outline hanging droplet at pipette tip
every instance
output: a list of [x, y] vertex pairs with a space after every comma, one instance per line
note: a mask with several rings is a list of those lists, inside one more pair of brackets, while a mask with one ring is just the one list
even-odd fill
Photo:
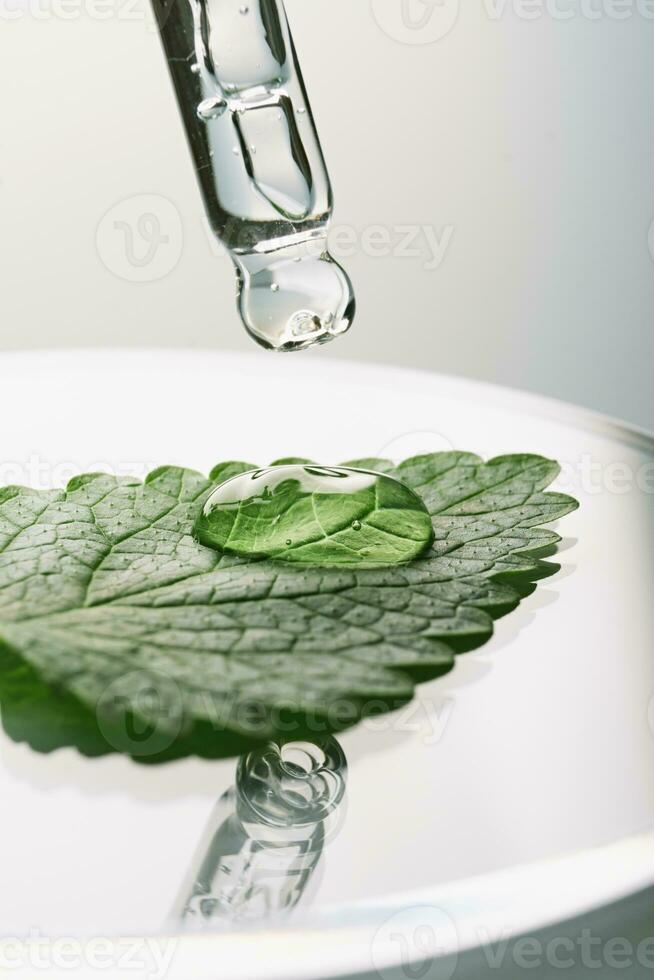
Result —
[[[332, 193], [313, 117], [308, 103], [282, 0], [184, 0], [171, 6], [166, 0], [152, 0], [193, 155], [212, 233], [225, 245], [237, 269], [239, 313], [249, 334], [266, 349], [291, 352], [330, 341], [348, 331], [356, 311], [353, 289], [347, 274], [328, 253], [327, 238], [332, 212]], [[194, 52], [194, 62], [189, 66], [189, 49]]]

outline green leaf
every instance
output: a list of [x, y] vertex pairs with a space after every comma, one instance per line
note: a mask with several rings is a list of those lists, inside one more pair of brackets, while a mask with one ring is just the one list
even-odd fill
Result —
[[212, 470], [209, 477], [212, 483], [220, 484], [237, 476], [257, 468], [254, 464], [239, 462], [224, 462], [215, 466]]
[[[389, 472], [420, 494], [432, 518], [434, 537], [430, 551], [410, 564], [378, 569], [335, 569], [229, 557], [203, 546], [193, 538], [192, 527], [215, 484], [194, 471], [164, 466], [142, 482], [96, 474], [75, 478], [65, 490], [43, 492], [17, 486], [0, 490], [0, 700], [5, 731], [41, 751], [71, 744], [92, 755], [115, 750], [152, 762], [193, 753], [211, 756], [237, 752], [240, 738], [271, 738], [282, 720], [310, 726], [320, 719], [333, 730], [355, 723], [368, 710], [391, 707], [412, 697], [416, 681], [450, 671], [456, 654], [480, 646], [491, 636], [493, 619], [514, 609], [536, 581], [559, 567], [544, 561], [560, 538], [540, 526], [577, 508], [571, 497], [543, 491], [558, 474], [557, 463], [535, 456], [507, 456], [487, 462], [465, 453], [445, 453], [409, 459]], [[249, 464], [222, 464], [212, 472], [218, 480]]]
[[324, 566], [375, 567], [407, 562], [420, 556], [430, 544], [433, 534], [431, 518], [419, 495], [397, 480], [370, 470], [279, 462], [265, 469], [245, 472], [223, 483], [208, 498], [195, 524], [194, 531], [200, 542], [219, 551], [250, 557], [270, 557], [292, 562]]

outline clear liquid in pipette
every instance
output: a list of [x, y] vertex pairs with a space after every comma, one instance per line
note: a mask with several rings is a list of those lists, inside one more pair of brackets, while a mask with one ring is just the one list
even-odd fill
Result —
[[212, 232], [226, 245], [237, 269], [239, 313], [248, 331], [264, 347], [279, 350], [297, 350], [329, 341], [348, 330], [355, 312], [354, 294], [347, 274], [328, 254], [327, 237], [332, 210], [331, 186], [281, 0], [153, 0], [169, 65], [193, 155]]

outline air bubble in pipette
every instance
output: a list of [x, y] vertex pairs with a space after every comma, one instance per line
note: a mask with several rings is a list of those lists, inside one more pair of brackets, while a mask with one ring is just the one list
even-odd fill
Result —
[[[327, 252], [327, 237], [332, 211], [332, 192], [296, 57], [282, 0], [182, 0], [172, 6], [164, 0], [153, 0], [167, 57], [194, 158], [211, 228], [227, 249], [237, 269], [239, 312], [248, 331], [265, 348], [288, 351], [323, 343], [348, 330], [355, 312], [354, 294], [348, 276]], [[194, 63], [189, 71], [189, 52], [193, 52]]]

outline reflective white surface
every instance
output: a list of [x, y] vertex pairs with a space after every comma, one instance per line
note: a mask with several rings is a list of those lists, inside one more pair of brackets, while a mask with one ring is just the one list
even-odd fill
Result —
[[[290, 358], [178, 352], [2, 355], [0, 399], [4, 422], [0, 483], [62, 484], [75, 472], [104, 468], [141, 475], [156, 464], [177, 463], [207, 471], [218, 461], [236, 458], [263, 464], [290, 453], [328, 464], [368, 455], [396, 457], [453, 447], [491, 456], [507, 452], [538, 452], [561, 460], [565, 470], [557, 488], [576, 495], [583, 506], [560, 523], [562, 571], [498, 624], [490, 644], [458, 659], [454, 673], [421, 687], [412, 707], [339, 736], [349, 764], [347, 797], [306, 905], [297, 914], [296, 950], [317, 948], [313, 927], [342, 920], [351, 928], [417, 892], [455, 899], [458, 932], [466, 932], [465, 916], [492, 922], [512, 895], [512, 929], [522, 913], [539, 925], [654, 881], [654, 846], [648, 836], [629, 846], [638, 859], [598, 858], [603, 873], [590, 873], [588, 852], [654, 828], [654, 608], [651, 600], [654, 565], [654, 452], [650, 438], [557, 403], [439, 375], [322, 361], [319, 354]], [[121, 930], [145, 936], [171, 928], [167, 920], [217, 799], [233, 782], [235, 763], [192, 760], [153, 769], [117, 756], [88, 761], [69, 749], [44, 757], [1, 736], [0, 781], [2, 800], [0, 919], [6, 936], [38, 929], [55, 934], [110, 935]], [[341, 957], [343, 971], [358, 964], [355, 941]], [[530, 888], [547, 875], [561, 886]], [[279, 976], [292, 975], [280, 948]], [[232, 974], [246, 969], [241, 948]]]

